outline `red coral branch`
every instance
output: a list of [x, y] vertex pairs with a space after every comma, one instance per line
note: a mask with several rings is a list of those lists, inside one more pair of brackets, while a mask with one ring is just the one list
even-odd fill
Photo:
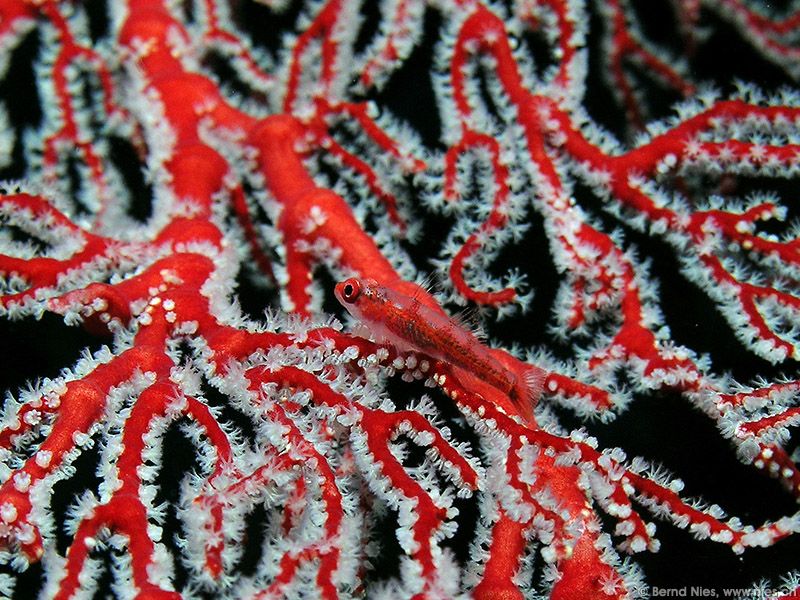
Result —
[[[698, 86], [683, 62], [665, 57], [647, 38], [629, 2], [610, 2], [597, 12], [612, 52], [594, 62], [589, 7], [575, 0], [513, 1], [511, 9], [470, 1], [384, 3], [377, 23], [364, 23], [356, 2], [331, 0], [303, 8], [280, 53], [261, 43], [258, 29], [294, 13], [277, 1], [260, 8], [208, 1], [179, 5], [155, 0], [133, 0], [110, 7], [102, 32], [92, 8], [73, 3], [0, 1], [0, 41], [12, 52], [40, 23], [44, 55], [26, 59], [53, 79], [41, 82], [42, 124], [0, 130], [0, 148], [19, 148], [30, 183], [4, 186], [0, 201], [0, 314], [14, 319], [56, 314], [114, 342], [6, 403], [0, 434], [0, 538], [15, 569], [41, 559], [48, 593], [64, 599], [93, 590], [101, 553], [113, 548], [114, 578], [139, 598], [174, 598], [198, 591], [220, 597], [526, 598], [544, 592], [552, 598], [632, 598], [642, 582], [621, 555], [660, 549], [647, 512], [738, 552], [775, 544], [800, 530], [800, 516], [793, 514], [750, 526], [682, 495], [683, 482], [617, 449], [604, 449], [582, 429], [562, 430], [553, 404], [606, 424], [636, 395], [670, 391], [704, 410], [747, 462], [772, 474], [800, 497], [800, 476], [788, 443], [800, 417], [796, 376], [739, 385], [672, 337], [647, 265], [611, 220], [666, 242], [682, 259], [683, 271], [719, 307], [745, 350], [792, 370], [800, 349], [797, 231], [787, 226], [780, 236], [765, 232], [787, 218], [786, 202], [778, 192], [735, 199], [736, 188], [798, 177], [800, 103], [790, 90], [768, 97], [745, 85], [724, 100]], [[490, 348], [464, 334], [480, 351], [445, 359], [420, 352], [418, 323], [396, 336], [379, 321], [345, 327], [329, 314], [332, 292], [322, 273], [373, 279], [456, 331], [447, 302], [484, 304], [486, 325], [518, 309], [519, 330], [546, 319], [548, 348]], [[434, 85], [442, 129], [438, 147], [424, 147], [418, 134], [383, 107], [385, 92], [427, 46], [432, 13], [441, 18]], [[796, 16], [759, 13], [745, 1], [678, 2], [688, 62], [703, 42], [695, 30], [702, 6], [727, 9], [755, 47], [793, 73]], [[530, 240], [529, 229], [546, 238], [561, 286], [553, 307], [531, 314], [520, 284], [548, 285], [516, 245]], [[625, 147], [591, 117], [589, 65], [601, 65], [627, 118], [621, 135], [642, 129], [637, 144]], [[97, 479], [55, 524], [54, 487], [97, 445]], [[166, 434], [179, 429], [196, 456], [195, 472], [176, 475], [177, 503], [157, 504], [159, 480], [171, 478]], [[650, 106], [640, 78], [693, 97], [660, 122], [645, 123]], [[141, 222], [124, 212], [133, 199], [124, 184], [142, 170], [151, 195], [151, 215]], [[256, 301], [268, 312], [247, 317], [237, 300], [249, 277], [280, 293], [275, 307], [265, 291]], [[129, 136], [143, 163], [120, 168], [109, 149], [115, 136]], [[431, 251], [430, 261], [446, 279], [440, 292], [424, 290], [416, 254]], [[544, 373], [544, 396], [535, 404], [521, 402], [516, 388], [530, 372]], [[552, 69], [542, 68], [528, 58], [530, 32], [540, 32]], [[499, 371], [514, 393], [479, 377]], [[493, 271], [508, 260], [518, 265], [500, 282]], [[79, 157], [87, 168], [68, 173], [66, 153]], [[243, 23], [248, 9], [265, 16], [265, 24]], [[64, 532], [71, 540], [63, 557], [56, 542]], [[421, 245], [414, 234], [437, 222]], [[379, 572], [390, 561], [397, 574]]]

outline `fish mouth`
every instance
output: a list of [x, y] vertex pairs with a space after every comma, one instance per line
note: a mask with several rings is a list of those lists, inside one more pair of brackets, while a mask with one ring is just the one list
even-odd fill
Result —
[[335, 285], [334, 290], [334, 294], [337, 299], [340, 303], [344, 304], [343, 299], [342, 293], [342, 289], [344, 284], [344, 282], [339, 282]]

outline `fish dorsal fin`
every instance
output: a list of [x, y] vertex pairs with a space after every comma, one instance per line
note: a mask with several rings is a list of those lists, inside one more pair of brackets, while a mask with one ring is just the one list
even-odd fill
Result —
[[469, 332], [482, 343], [485, 343], [488, 337], [480, 318], [480, 310], [476, 307], [469, 307], [452, 316], [452, 320], [461, 328]]
[[442, 284], [438, 273], [433, 271], [426, 274], [422, 280], [416, 282], [420, 290], [432, 295], [442, 290]]
[[[486, 342], [488, 336], [485, 331], [481, 319], [480, 308], [472, 306], [464, 309], [450, 317], [459, 327], [469, 332], [481, 342]], [[439, 272], [433, 271], [426, 275], [422, 281], [417, 283], [419, 291], [412, 296], [412, 300], [419, 300], [418, 296], [423, 290], [432, 296], [437, 292], [445, 291]]]
[[406, 292], [406, 297], [413, 303], [420, 304], [441, 313], [441, 309], [435, 293], [443, 288], [437, 273], [430, 273], [423, 278], [417, 278]]

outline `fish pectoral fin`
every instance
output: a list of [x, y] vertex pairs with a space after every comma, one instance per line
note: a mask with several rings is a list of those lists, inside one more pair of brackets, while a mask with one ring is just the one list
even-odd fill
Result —
[[351, 328], [351, 333], [356, 336], [375, 341], [373, 333], [371, 329], [364, 324], [360, 322], [356, 322]]

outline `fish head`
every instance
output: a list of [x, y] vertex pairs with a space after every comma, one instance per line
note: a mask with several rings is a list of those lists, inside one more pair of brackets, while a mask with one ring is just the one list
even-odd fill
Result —
[[375, 318], [374, 312], [382, 297], [381, 288], [375, 280], [351, 277], [336, 284], [334, 292], [337, 299], [351, 315], [363, 322], [368, 322]]

